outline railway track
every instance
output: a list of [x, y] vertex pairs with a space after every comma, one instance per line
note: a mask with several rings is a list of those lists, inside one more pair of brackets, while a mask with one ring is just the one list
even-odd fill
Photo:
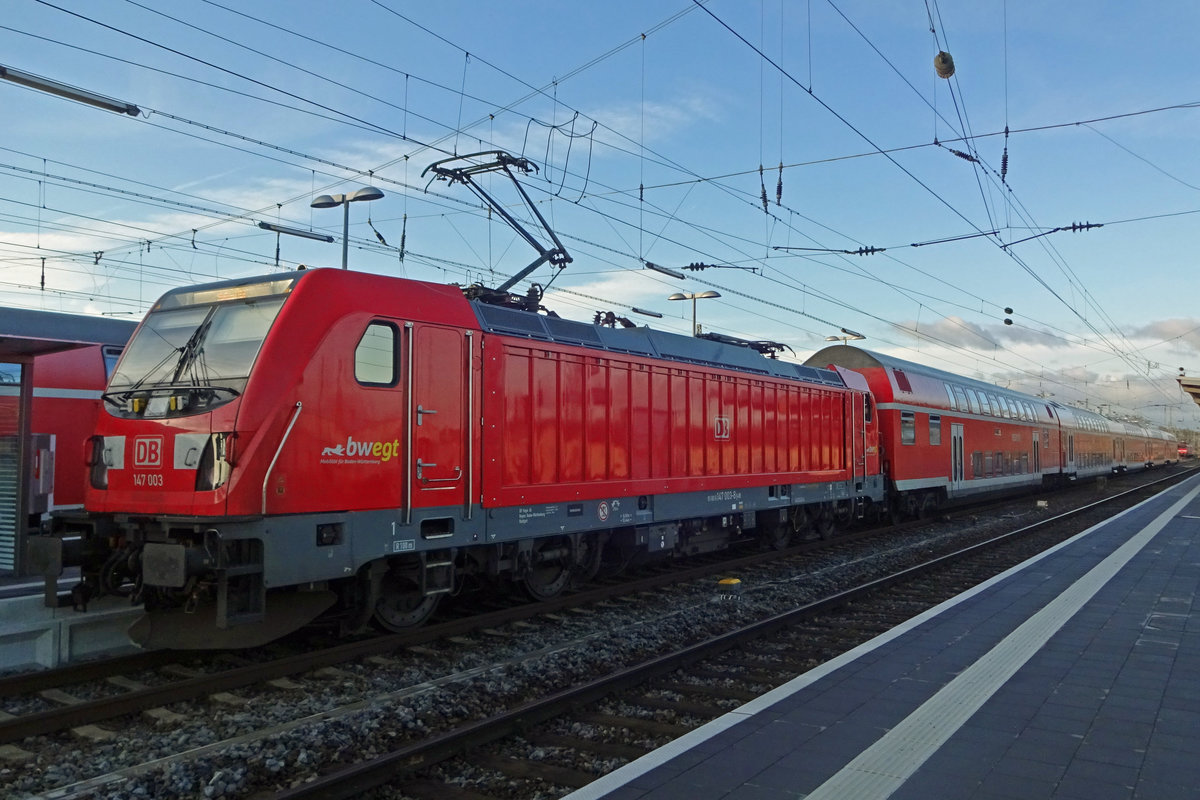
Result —
[[854, 533], [835, 543], [809, 542], [781, 551], [764, 551], [672, 570], [656, 570], [635, 579], [594, 587], [538, 603], [524, 603], [431, 624], [405, 633], [374, 636], [313, 649], [308, 639], [297, 637], [296, 652], [253, 661], [240, 651], [226, 652], [214, 656], [176, 651], [154, 651], [77, 664], [53, 670], [15, 674], [0, 678], [0, 702], [13, 698], [42, 698], [29, 704], [32, 710], [18, 716], [6, 711], [0, 719], [0, 746], [30, 736], [44, 735], [99, 723], [131, 714], [153, 712], [173, 704], [269, 682], [366, 658], [383, 657], [401, 650], [553, 614], [732, 571], [737, 571], [863, 540], [882, 533], [878, 530]]
[[912, 522], [897, 526], [855, 531], [827, 541], [807, 541], [784, 550], [756, 549], [750, 541], [748, 554], [730, 557], [699, 559], [688, 565], [645, 569], [638, 577], [593, 586], [546, 601], [510, 604], [493, 611], [454, 616], [453, 611], [440, 621], [404, 633], [372, 636], [315, 648], [308, 637], [294, 637], [291, 645], [277, 645], [274, 650], [293, 650], [297, 652], [272, 655], [272, 647], [255, 654], [268, 658], [248, 658], [245, 651], [229, 651], [213, 656], [182, 651], [152, 651], [71, 665], [57, 669], [0, 676], [0, 704], [13, 698], [34, 698], [23, 714], [0, 710], [0, 746], [27, 737], [90, 726], [130, 714], [153, 712], [160, 717], [158, 710], [176, 703], [272, 681], [365, 658], [380, 657], [408, 648], [608, 601], [669, 586], [839, 548], [918, 527], [922, 523]]
[[[355, 742], [360, 715], [369, 708], [406, 710], [382, 716], [400, 719], [400, 729], [380, 734], [379, 743], [411, 737], [414, 747], [430, 754], [422, 757], [401, 747], [393, 752], [408, 754], [394, 757], [411, 766], [450, 758], [463, 747], [480, 747], [480, 742], [513, 734], [503, 733], [504, 723], [533, 737], [520, 743], [534, 748], [531, 752], [555, 755], [553, 764], [545, 758], [520, 758], [532, 765], [547, 762], [532, 780], [544, 782], [551, 772], [564, 779], [569, 772], [556, 772], [549, 766], [569, 771], [596, 776], [595, 764], [610, 764], [609, 769], [695, 725], [705, 721], [704, 708], [716, 715], [782, 679], [767, 679], [771, 674], [793, 676], [822, 657], [818, 655], [790, 656], [780, 670], [742, 670], [756, 679], [736, 686], [736, 674], [727, 676], [715, 697], [707, 679], [699, 684], [672, 673], [682, 664], [706, 658], [701, 649], [722, 646], [702, 643], [700, 638], [718, 640], [729, 633], [710, 634], [699, 626], [670, 642], [671, 634], [658, 630], [648, 634], [619, 665], [615, 657], [607, 670], [618, 685], [592, 685], [562, 663], [581, 649], [594, 648], [617, 637], [629, 638], [620, 631], [633, 625], [648, 631], [655, 626], [670, 626], [672, 608], [688, 606], [715, 613], [725, 627], [740, 627], [729, 622], [748, 614], [762, 614], [767, 603], [757, 600], [759, 594], [780, 593], [767, 585], [774, 581], [790, 594], [795, 581], [759, 573], [778, 568], [784, 553], [759, 553], [722, 564], [705, 565], [690, 571], [686, 578], [697, 586], [681, 589], [667, 586], [682, 579], [679, 574], [652, 576], [639, 583], [594, 589], [547, 603], [508, 609], [476, 617], [443, 623], [406, 634], [347, 643], [309, 653], [299, 653], [261, 663], [240, 663], [233, 667], [165, 682], [160, 685], [126, 688], [112, 697], [102, 696], [27, 715], [0, 723], [0, 736], [9, 743], [19, 741], [30, 749], [24, 763], [45, 761], [54, 758], [55, 748], [71, 747], [76, 740], [66, 734], [43, 735], [74, 728], [87, 744], [98, 749], [97, 762], [109, 757], [116, 764], [129, 759], [110, 756], [108, 742], [123, 738], [131, 728], [133, 736], [182, 724], [210, 715], [226, 719], [207, 735], [188, 734], [177, 750], [187, 751], [185, 756], [162, 749], [162, 754], [79, 780], [63, 780], [54, 785], [54, 797], [86, 797], [118, 784], [128, 784], [162, 772], [170, 773], [176, 765], [191, 760], [200, 765], [197, 771], [208, 776], [205, 786], [220, 787], [220, 792], [213, 790], [207, 796], [239, 796], [246, 787], [262, 788], [287, 781], [271, 767], [282, 764], [294, 769], [307, 749], [294, 741], [312, 736], [303, 730], [315, 726], [323, 732], [317, 738], [332, 730], [336, 741]], [[265, 702], [288, 706], [293, 698], [315, 692], [316, 688], [342, 685], [321, 708], [305, 709], [310, 713], [295, 713], [282, 722], [253, 723], [253, 730], [238, 732], [240, 726], [227, 720], [248, 713], [245, 709]], [[644, 705], [625, 704], [641, 712], [622, 711], [622, 706], [605, 706], [565, 726], [548, 723], [546, 729], [531, 735], [528, 728], [542, 712], [553, 718], [554, 703], [582, 704], [621, 690], [634, 692]], [[849, 538], [815, 555], [800, 547], [790, 556], [807, 564], [798, 568], [806, 583], [822, 583], [816, 577], [830, 560], [852, 566], [864, 556], [834, 552], [838, 549], [867, 548]], [[235, 759], [221, 753], [267, 741], [278, 741], [279, 755], [264, 759], [256, 776], [249, 768], [239, 775]], [[713, 574], [741, 574], [748, 584], [765, 589], [737, 600], [715, 601]], [[609, 734], [593, 754], [571, 768], [560, 763], [563, 750], [583, 732]], [[128, 674], [134, 662], [94, 666], [98, 673], [88, 673], [86, 686], [105, 684], [102, 695], [113, 694], [111, 676]], [[598, 634], [589, 629], [603, 618], [613, 615], [637, 618], [637, 622], [616, 622], [617, 630]], [[483, 655], [496, 641], [511, 646], [531, 639], [542, 646], [520, 646], [500, 659]], [[158, 665], [141, 665], [145, 669], [164, 669], [177, 675], [183, 671], [171, 666], [171, 654], [146, 654], [145, 658], [164, 661]], [[644, 733], [643, 737], [633, 742], [612, 741], [611, 730], [623, 728]], [[117, 719], [112, 738], [78, 729]], [[506, 765], [512, 770], [533, 769], [508, 764], [506, 752], [516, 746], [511, 743], [497, 746], [494, 763]], [[326, 767], [340, 759], [329, 760], [312, 746], [309, 761]], [[783, 626], [781, 614], [766, 614], [759, 626]], [[489, 722], [492, 716], [479, 710], [489, 704], [512, 711], [495, 715], [497, 722]], [[45, 791], [48, 787], [27, 781], [27, 787], [16, 792]], [[169, 788], [157, 785], [151, 796], [173, 796]], [[0, 697], [11, 694], [17, 683], [0, 684]], [[477, 681], [485, 683], [503, 673], [496, 685], [470, 689]], [[683, 722], [661, 717], [679, 714], [683, 709], [691, 712]], [[63, 674], [44, 673], [46, 677], [65, 686]], [[715, 663], [704, 668], [709, 673], [730, 670]], [[885, 620], [872, 624], [871, 631], [896, 623]], [[378, 720], [367, 723], [367, 731], [387, 724]], [[844, 636], [846, 625], [825, 626]], [[248, 687], [256, 687], [243, 698], [233, 692]], [[154, 712], [149, 719], [131, 718], [134, 713]], [[419, 780], [436, 787], [435, 779], [425, 774]], [[579, 686], [554, 691], [558, 682]], [[592, 663], [578, 670], [580, 674], [597, 668]], [[122, 686], [131, 687], [128, 679], [115, 681]], [[347, 743], [345, 753], [360, 749]], [[355, 778], [349, 785], [360, 786], [363, 779]], [[32, 676], [23, 676], [28, 691]], [[181, 789], [175, 796], [194, 796]], [[559, 780], [555, 785], [569, 786], [572, 782]], [[598, 693], [594, 699], [586, 696], [587, 691]], [[334, 782], [352, 779], [344, 774]], [[928, 550], [925, 545], [907, 550]], [[669, 649], [673, 655], [656, 654]], [[620, 681], [629, 682], [629, 688], [619, 685]], [[454, 701], [460, 701], [461, 709], [455, 709]], [[524, 689], [517, 678], [525, 678]], [[916, 560], [911, 551], [906, 558]], [[912, 601], [902, 604], [908, 610]], [[3, 784], [0, 791], [10, 791]], [[659, 707], [653, 708], [655, 697]]]

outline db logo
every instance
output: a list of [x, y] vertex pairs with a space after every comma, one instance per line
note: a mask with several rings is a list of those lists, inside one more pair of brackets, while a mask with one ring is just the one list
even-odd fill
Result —
[[133, 462], [135, 467], [162, 467], [163, 436], [142, 436], [134, 438], [134, 457]]
[[731, 431], [731, 425], [729, 417], [723, 416], [718, 416], [714, 418], [714, 438], [718, 440], [723, 440], [730, 439]]

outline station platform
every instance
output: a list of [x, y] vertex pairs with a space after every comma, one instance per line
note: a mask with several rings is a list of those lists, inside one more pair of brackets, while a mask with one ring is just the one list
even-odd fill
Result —
[[1031, 798], [1192, 800], [1200, 795], [1200, 617], [1195, 616], [1200, 569], [1200, 475], [931, 610], [569, 795], [568, 800], [818, 799], [855, 800], [1027, 800]]
[[[87, 612], [78, 612], [69, 605], [52, 608], [46, 607], [43, 578], [0, 576], [0, 673], [57, 667], [91, 658], [136, 651], [137, 647], [128, 639], [127, 629], [141, 614], [140, 609], [132, 607], [126, 598], [104, 598], [90, 603]], [[78, 577], [77, 570], [70, 570], [60, 579], [59, 588], [66, 590]]]

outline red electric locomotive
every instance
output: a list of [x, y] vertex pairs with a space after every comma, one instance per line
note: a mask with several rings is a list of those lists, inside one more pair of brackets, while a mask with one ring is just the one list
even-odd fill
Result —
[[[148, 612], [131, 634], [144, 644], [180, 647], [245, 646], [267, 641], [324, 613], [352, 630], [372, 620], [392, 631], [423, 621], [442, 597], [475, 580], [518, 584], [536, 598], [555, 595], [576, 575], [594, 573], [603, 561], [706, 552], [752, 537], [782, 546], [793, 532], [883, 507], [885, 493], [878, 452], [878, 427], [866, 380], [855, 372], [791, 364], [771, 358], [773, 343], [679, 336], [643, 328], [608, 328], [467, 298], [459, 288], [335, 269], [316, 269], [172, 290], [156, 303], [133, 337], [109, 384], [92, 445], [85, 515], [59, 518], [60, 532], [82, 535], [84, 587], [89, 592], [136, 592]], [[60, 567], [52, 537], [34, 537], [50, 577]]]

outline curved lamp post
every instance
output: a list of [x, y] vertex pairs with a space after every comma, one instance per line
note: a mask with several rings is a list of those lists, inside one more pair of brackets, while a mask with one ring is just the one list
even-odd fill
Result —
[[380, 199], [384, 196], [383, 191], [374, 187], [366, 186], [347, 194], [320, 195], [311, 202], [311, 208], [329, 208], [345, 205], [343, 232], [342, 269], [348, 269], [348, 243], [349, 209], [350, 203], [356, 201], [368, 201]]
[[700, 299], [708, 299], [721, 297], [719, 292], [710, 290], [699, 293], [675, 293], [666, 298], [669, 300], [692, 300], [692, 335], [696, 337], [699, 333], [696, 320], [696, 301]]
[[842, 335], [825, 336], [825, 341], [831, 342], [836, 341], [840, 341], [844, 345], [853, 340], [864, 340], [866, 336], [851, 330], [841, 328], [840, 330]]

